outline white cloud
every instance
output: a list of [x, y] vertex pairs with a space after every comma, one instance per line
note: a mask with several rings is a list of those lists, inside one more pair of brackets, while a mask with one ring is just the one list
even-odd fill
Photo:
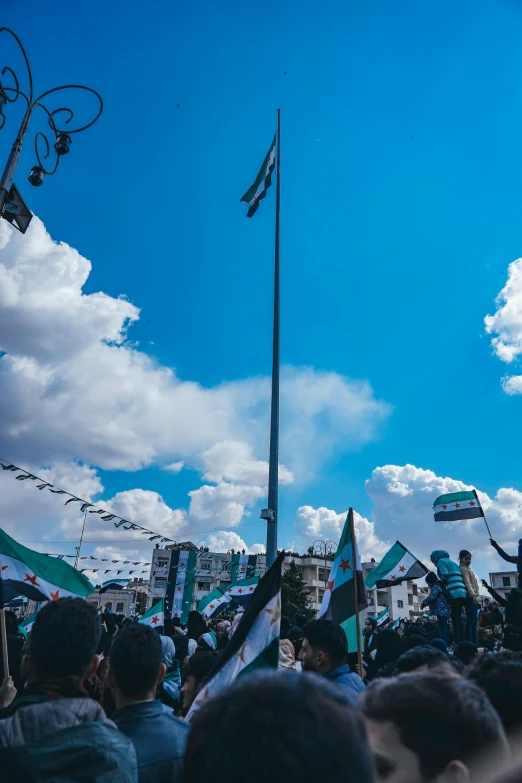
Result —
[[163, 469], [164, 470], [173, 474], [177, 474], [180, 473], [184, 466], [184, 462], [182, 461], [178, 461], [164, 466]]
[[242, 517], [248, 513], [247, 509], [252, 506], [267, 493], [263, 487], [233, 484], [226, 482], [221, 482], [215, 486], [205, 485], [196, 490], [189, 492], [191, 498], [189, 510], [190, 519], [200, 525], [204, 523], [207, 528], [210, 523], [217, 526], [232, 527], [240, 524]]
[[221, 531], [211, 534], [204, 540], [203, 544], [210, 549], [211, 552], [226, 552], [232, 549], [242, 551], [243, 549], [249, 554], [255, 554], [264, 553], [266, 548], [263, 544], [254, 544], [249, 547], [239, 535], [231, 531]]
[[[310, 506], [302, 506], [297, 511], [296, 518], [294, 524], [294, 530], [299, 549], [303, 552], [317, 540], [330, 540], [334, 543], [333, 549], [334, 553], [341, 536], [347, 516], [347, 511], [339, 513], [325, 507], [321, 507], [316, 509]], [[389, 547], [389, 543], [380, 540], [375, 533], [375, 525], [354, 511], [354, 523], [360, 556], [364, 562], [372, 557], [377, 559], [381, 558]]]
[[507, 375], [501, 381], [503, 390], [509, 395], [522, 394], [522, 375], [515, 376], [511, 376]]
[[522, 258], [510, 263], [508, 270], [508, 279], [505, 285], [496, 298], [497, 311], [492, 315], [486, 315], [485, 320], [486, 332], [490, 334], [496, 333], [498, 335], [492, 339], [492, 345], [498, 357], [503, 361], [509, 363], [516, 359], [522, 352]]
[[[81, 291], [92, 265], [68, 244], [53, 242], [36, 216], [25, 237], [0, 222], [0, 350], [7, 352], [0, 360], [0, 436], [7, 454], [14, 460], [30, 457], [34, 463], [78, 460], [107, 469], [135, 470], [155, 462], [175, 464], [182, 461], [190, 467], [205, 469], [205, 457], [213, 463], [209, 471], [225, 480], [260, 484], [267, 467], [256, 455], [266, 453], [270, 392], [269, 378], [250, 378], [206, 388], [194, 382], [180, 380], [171, 368], [165, 367], [127, 341], [127, 329], [139, 316], [139, 309], [122, 297], [116, 299], [103, 293], [85, 294]], [[301, 482], [310, 478], [322, 463], [339, 451], [355, 450], [376, 437], [380, 426], [390, 413], [389, 406], [376, 399], [366, 381], [352, 381], [332, 372], [319, 372], [309, 368], [284, 368], [282, 375], [281, 397], [282, 445], [282, 482], [291, 481], [290, 470]], [[237, 459], [218, 443], [236, 443]]]
[[[223, 480], [239, 483], [266, 485], [268, 480], [268, 462], [254, 459], [252, 446], [245, 442], [228, 440], [216, 443], [202, 454], [204, 469], [204, 479], [218, 483]], [[279, 485], [291, 484], [294, 480], [293, 475], [284, 465], [279, 465]]]

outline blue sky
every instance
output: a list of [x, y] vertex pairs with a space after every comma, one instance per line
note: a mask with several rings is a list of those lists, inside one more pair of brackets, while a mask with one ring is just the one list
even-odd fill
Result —
[[[3, 24], [13, 27], [25, 43], [41, 90], [65, 82], [85, 83], [101, 91], [106, 106], [98, 125], [77, 137], [58, 174], [36, 191], [24, 180], [34, 158], [30, 143], [24, 149], [16, 181], [53, 238], [67, 242], [94, 264], [83, 293], [123, 294], [142, 311], [128, 337], [183, 379], [208, 387], [269, 374], [275, 189], [250, 221], [238, 200], [253, 179], [273, 135], [278, 105], [282, 113], [282, 362], [370, 382], [375, 398], [390, 405], [390, 414], [364, 443], [338, 443], [309, 480], [281, 488], [282, 538], [289, 541], [296, 509], [304, 504], [343, 511], [350, 504], [370, 519], [373, 505], [363, 484], [377, 466], [409, 464], [474, 485], [493, 497], [501, 486], [522, 491], [519, 450], [522, 434], [521, 399], [503, 393], [500, 380], [508, 368], [493, 353], [483, 320], [506, 281], [508, 265], [520, 255], [522, 82], [522, 10], [516, 2], [409, 3], [279, 2], [151, 2], [145, 15], [143, 3], [71, 5], [50, 1], [44, 5], [33, 2], [24, 20], [12, 6], [3, 9]], [[99, 470], [106, 497], [136, 487], [159, 492], [171, 508], [183, 507], [200, 480], [191, 466], [173, 477], [155, 465], [141, 471]], [[246, 543], [263, 540], [262, 525], [242, 530]], [[0, 135], [0, 154], [6, 154], [15, 120]], [[254, 457], [267, 459], [268, 432], [265, 453], [258, 444]], [[282, 458], [285, 462], [285, 422], [282, 418]], [[260, 499], [247, 522], [257, 519]]]

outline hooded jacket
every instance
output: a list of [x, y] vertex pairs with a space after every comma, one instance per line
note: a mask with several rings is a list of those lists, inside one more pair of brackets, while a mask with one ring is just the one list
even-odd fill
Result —
[[450, 594], [451, 600], [461, 599], [465, 599], [467, 596], [466, 588], [459, 565], [450, 559], [447, 551], [443, 550], [436, 550], [431, 553], [430, 558], [433, 563], [437, 568], [438, 576], [447, 588]]

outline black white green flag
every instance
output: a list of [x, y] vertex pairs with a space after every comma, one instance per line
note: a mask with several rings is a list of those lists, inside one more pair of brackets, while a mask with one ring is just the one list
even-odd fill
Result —
[[271, 176], [275, 168], [276, 144], [276, 137], [275, 135], [272, 144], [265, 158], [254, 183], [247, 191], [240, 200], [243, 203], [247, 204], [249, 208], [247, 213], [247, 217], [252, 217], [258, 209], [260, 200], [264, 198], [267, 190], [271, 183]]
[[216, 616], [221, 612], [225, 610], [226, 606], [231, 603], [232, 599], [219, 587], [200, 600], [196, 609], [209, 619]]
[[27, 637], [33, 626], [37, 616], [38, 615], [34, 614], [21, 621], [18, 627], [18, 631]]
[[[332, 565], [319, 616], [343, 626], [347, 635], [349, 644], [354, 641], [345, 624], [359, 612], [367, 607], [367, 598], [359, 555], [356, 542], [355, 548], [356, 554], [355, 563], [353, 559], [352, 537], [349, 521], [349, 515], [347, 517], [335, 558]], [[355, 579], [357, 579], [358, 607], [356, 606], [355, 593]]]
[[428, 569], [399, 542], [397, 541], [386, 554], [378, 565], [370, 571], [366, 577], [365, 582], [366, 588], [370, 589], [374, 587], [381, 588], [390, 587], [400, 583], [406, 580], [417, 579], [423, 577], [428, 573]]
[[249, 577], [254, 576], [257, 568], [257, 555], [250, 555], [237, 553], [232, 556], [231, 563], [231, 578], [233, 582]]
[[378, 614], [376, 618], [377, 622], [377, 627], [381, 627], [388, 623], [390, 619], [389, 611], [387, 607], [384, 609]]
[[188, 550], [173, 550], [171, 554], [165, 598], [166, 608], [171, 617], [180, 617], [182, 622], [186, 622], [191, 607], [195, 581], [195, 574], [197, 563], [197, 552]]
[[237, 677], [262, 668], [270, 668], [277, 669], [279, 661], [279, 643], [281, 608], [281, 583], [284, 552], [282, 552], [260, 581], [251, 601], [229, 642], [217, 660], [207, 683], [195, 700], [186, 717], [188, 722], [200, 708], [204, 702], [221, 692]]
[[154, 628], [164, 626], [164, 600], [162, 599], [158, 602], [140, 618], [139, 622]]
[[55, 600], [65, 597], [86, 597], [94, 591], [94, 587], [86, 577], [63, 560], [33, 551], [20, 544], [0, 529], [0, 577], [1, 599], [4, 604], [21, 594], [35, 601]]
[[445, 522], [452, 521], [466, 520], [484, 517], [484, 513], [481, 506], [478, 496], [475, 490], [447, 494], [440, 496], [435, 500], [433, 505], [435, 521]]

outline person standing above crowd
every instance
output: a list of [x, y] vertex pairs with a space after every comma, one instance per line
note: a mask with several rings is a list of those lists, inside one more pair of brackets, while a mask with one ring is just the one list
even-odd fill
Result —
[[183, 768], [182, 761], [189, 727], [182, 721], [166, 712], [161, 702], [156, 700], [156, 690], [166, 671], [166, 665], [162, 660], [163, 654], [161, 638], [151, 627], [137, 623], [124, 628], [114, 639], [110, 652], [110, 666], [109, 681], [115, 698], [116, 708], [113, 719], [119, 729], [131, 739], [135, 747], [138, 761], [138, 783], [177, 783], [182, 780]]
[[372, 663], [375, 656], [375, 652], [377, 648], [377, 618], [372, 616], [366, 616], [364, 623], [363, 642], [364, 640], [363, 659], [366, 666]]
[[471, 642], [476, 645], [478, 644], [478, 633], [477, 629], [478, 611], [480, 604], [479, 584], [476, 576], [470, 567], [472, 558], [471, 553], [467, 550], [461, 550], [459, 554], [459, 563], [467, 594], [465, 605], [466, 618], [465, 631], [465, 640]]
[[453, 640], [456, 645], [462, 641], [462, 611], [465, 607], [465, 600], [467, 596], [466, 588], [464, 583], [459, 565], [450, 559], [447, 551], [443, 550], [436, 550], [431, 553], [430, 558], [432, 562], [437, 568], [437, 572], [439, 577], [449, 592], [451, 603], [451, 614], [453, 629]]
[[451, 615], [450, 602], [446, 596], [444, 586], [435, 573], [431, 572], [424, 578], [430, 589], [429, 594], [421, 603], [421, 608], [429, 607], [430, 614], [436, 615], [439, 634], [439, 638], [446, 642], [448, 641], [448, 619]]
[[501, 558], [507, 562], [517, 565], [518, 579], [518, 587], [522, 589], [522, 539], [519, 540], [518, 545], [518, 556], [511, 556], [506, 553], [498, 544], [494, 539], [490, 539], [490, 543], [495, 549]]
[[307, 624], [303, 630], [303, 643], [300, 654], [301, 665], [305, 672], [314, 672], [321, 675], [343, 689], [345, 696], [350, 703], [357, 704], [359, 695], [365, 688], [363, 681], [358, 674], [352, 672], [347, 662], [348, 647], [346, 634], [340, 625], [324, 619], [317, 619]]

